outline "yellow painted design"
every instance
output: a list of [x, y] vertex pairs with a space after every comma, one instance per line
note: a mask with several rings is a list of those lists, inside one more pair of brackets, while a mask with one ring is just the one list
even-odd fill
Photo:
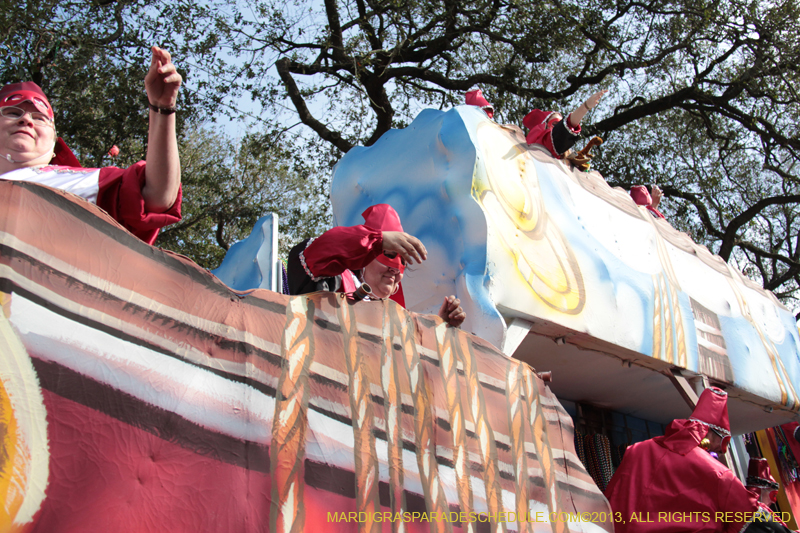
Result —
[[27, 484], [27, 469], [23, 467], [27, 462], [24, 455], [25, 451], [19, 435], [13, 407], [6, 389], [0, 380], [0, 496], [4, 505], [0, 505], [0, 530], [5, 531], [10, 530], [13, 520], [23, 501], [24, 491], [19, 489]]
[[654, 321], [661, 321], [663, 325], [664, 343], [664, 355], [660, 353], [660, 339], [655, 339], [658, 335], [654, 326], [654, 344], [653, 357], [660, 359], [684, 368], [688, 366], [688, 353], [684, 328], [684, 318], [679, 299], [680, 285], [664, 240], [660, 234], [660, 230], [654, 217], [643, 207], [638, 210], [642, 218], [650, 223], [657, 236], [655, 240], [658, 255], [663, 271], [654, 276], [654, 283], [658, 286], [654, 292]]
[[558, 312], [569, 314], [580, 314], [585, 304], [586, 292], [578, 262], [567, 241], [557, 226], [548, 220], [548, 215], [542, 201], [535, 165], [526, 147], [514, 144], [509, 137], [495, 138], [496, 128], [479, 127], [478, 134], [482, 139], [480, 144], [483, 148], [485, 159], [500, 163], [486, 167], [487, 182], [474, 181], [472, 193], [491, 221], [524, 282], [541, 301]]
[[10, 295], [0, 292], [0, 531], [12, 533], [26, 530], [43, 502], [49, 474], [49, 451], [47, 441], [47, 429], [46, 414], [37, 378], [26, 349], [6, 318], [10, 313]]
[[662, 359], [662, 349], [661, 351], [663, 322], [662, 315], [662, 300], [660, 282], [660, 276], [653, 276], [654, 309], [653, 316], [653, 346], [652, 357], [656, 359]]
[[781, 397], [780, 403], [793, 411], [797, 412], [800, 408], [800, 401], [774, 344], [768, 337], [761, 326], [754, 320], [746, 300], [739, 287], [735, 281], [741, 274], [730, 266], [726, 264], [731, 275], [728, 281], [737, 299], [742, 315], [752, 326], [758, 335], [767, 354], [780, 391]]

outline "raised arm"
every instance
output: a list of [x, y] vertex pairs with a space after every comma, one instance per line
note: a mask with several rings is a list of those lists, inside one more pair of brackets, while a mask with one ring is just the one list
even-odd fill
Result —
[[580, 124], [587, 112], [597, 106], [602, 96], [608, 92], [607, 90], [600, 90], [591, 96], [569, 115], [569, 120], [570, 124], [573, 128], [577, 128]]
[[663, 196], [663, 193], [660, 188], [656, 185], [652, 185], [651, 190], [651, 196], [652, 200], [650, 206], [657, 209]]
[[145, 184], [142, 189], [146, 209], [151, 212], [166, 212], [176, 200], [181, 180], [181, 174], [176, 132], [175, 106], [182, 79], [171, 60], [170, 53], [153, 45], [150, 68], [145, 78], [145, 86], [150, 105], [147, 162], [145, 173]]

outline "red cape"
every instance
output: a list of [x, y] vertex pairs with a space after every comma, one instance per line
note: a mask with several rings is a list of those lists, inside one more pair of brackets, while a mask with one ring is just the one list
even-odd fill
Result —
[[638, 443], [628, 448], [621, 463], [605, 492], [616, 518], [615, 529], [617, 533], [688, 532], [740, 532], [748, 521], [739, 520], [735, 515], [718, 515], [717, 513], [737, 512], [752, 513], [757, 510], [757, 500], [729, 470], [698, 445], [709, 429], [701, 423], [687, 420], [675, 420], [668, 426], [665, 436]]

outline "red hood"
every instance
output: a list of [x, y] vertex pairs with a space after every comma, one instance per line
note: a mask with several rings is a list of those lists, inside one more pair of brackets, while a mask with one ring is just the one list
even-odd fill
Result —
[[708, 427], [701, 422], [683, 419], [675, 419], [670, 423], [662, 437], [657, 437], [653, 439], [656, 443], [671, 451], [681, 455], [685, 455], [698, 446], [708, 432]]

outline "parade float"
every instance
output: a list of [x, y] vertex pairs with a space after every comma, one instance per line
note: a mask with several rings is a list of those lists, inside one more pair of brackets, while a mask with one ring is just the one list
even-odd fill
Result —
[[[526, 143], [518, 127], [497, 125], [477, 108], [464, 105], [448, 111], [424, 110], [408, 128], [388, 132], [372, 147], [351, 149], [333, 171], [332, 201], [336, 225], [355, 225], [368, 205], [390, 203], [400, 214], [405, 230], [424, 241], [429, 260], [407, 269], [403, 284], [408, 311], [390, 301], [355, 302], [339, 294], [287, 296], [264, 288], [278, 288], [273, 220], [259, 224], [250, 238], [231, 249], [216, 277], [183, 257], [141, 243], [98, 209], [74, 197], [33, 184], [0, 182], [0, 281], [1, 403], [0, 531], [548, 531], [614, 531], [596, 472], [588, 473], [580, 439], [574, 441], [573, 420], [587, 427], [584, 409], [595, 408], [622, 422], [622, 435], [647, 438], [652, 427], [689, 414], [687, 402], [702, 386], [712, 383], [727, 389], [733, 433], [750, 432], [797, 418], [800, 378], [799, 340], [793, 317], [772, 295], [664, 221], [656, 220], [594, 172], [581, 172]], [[461, 330], [449, 328], [434, 315], [446, 294], [456, 294], [469, 315]], [[553, 371], [548, 384], [536, 372]]]
[[432, 312], [445, 294], [456, 293], [469, 313], [463, 327], [538, 369], [555, 371], [552, 388], [571, 400], [583, 397], [666, 422], [685, 413], [685, 406], [668, 398], [680, 396], [664, 373], [669, 369], [690, 377], [701, 376], [726, 388], [730, 395], [731, 424], [736, 433], [777, 425], [795, 418], [800, 406], [800, 341], [793, 316], [776, 297], [662, 219], [657, 219], [633, 202], [625, 190], [610, 188], [598, 172], [582, 172], [549, 156], [541, 146], [527, 145], [519, 127], [497, 125], [475, 106], [461, 106], [448, 111], [424, 110], [407, 129], [387, 132], [373, 147], [355, 147], [337, 164], [332, 181], [332, 200], [336, 225], [355, 225], [365, 207], [380, 201], [395, 206], [407, 231], [423, 240], [429, 252], [429, 260], [409, 270], [404, 279], [407, 306], [415, 311]]
[[[435, 312], [444, 295], [457, 294], [469, 316], [462, 327], [491, 342], [507, 355], [554, 374], [550, 388], [573, 417], [579, 430], [578, 451], [598, 485], [603, 489], [627, 445], [661, 434], [671, 419], [687, 417], [701, 389], [713, 384], [728, 391], [731, 428], [739, 436], [796, 419], [800, 403], [800, 346], [794, 316], [774, 296], [726, 262], [632, 201], [627, 191], [611, 188], [597, 171], [583, 172], [567, 161], [554, 159], [542, 146], [526, 144], [524, 134], [517, 126], [496, 124], [477, 106], [460, 106], [447, 111], [425, 110], [405, 129], [390, 131], [371, 147], [355, 147], [337, 164], [332, 181], [332, 202], [336, 225], [356, 225], [364, 208], [379, 201], [389, 203], [398, 211], [406, 230], [426, 243], [429, 260], [408, 270], [404, 279], [406, 307], [418, 312]], [[743, 441], [739, 438], [727, 463], [743, 478], [748, 464]]]

